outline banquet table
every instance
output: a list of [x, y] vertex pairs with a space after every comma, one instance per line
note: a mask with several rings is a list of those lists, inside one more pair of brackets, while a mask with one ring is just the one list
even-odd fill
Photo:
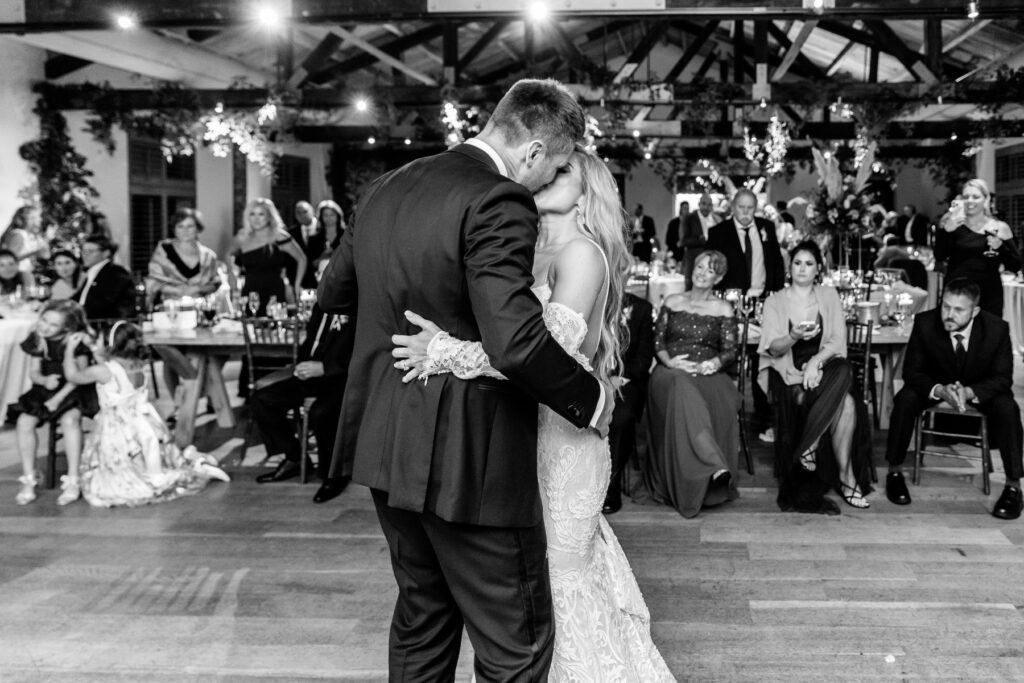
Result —
[[686, 279], [682, 274], [672, 273], [666, 273], [662, 275], [653, 276], [647, 281], [632, 280], [627, 286], [627, 291], [642, 298], [646, 298], [657, 310], [664, 298], [670, 295], [685, 292]]
[[[223, 427], [234, 427], [236, 422], [229, 400], [222, 372], [222, 366], [227, 357], [244, 354], [245, 344], [241, 330], [229, 331], [201, 327], [190, 330], [175, 330], [145, 331], [144, 339], [164, 361], [179, 369], [181, 380], [178, 395], [174, 397], [178, 410], [177, 424], [174, 431], [175, 443], [182, 448], [193, 443], [197, 410], [200, 396], [207, 395], [215, 411], [218, 424]], [[179, 366], [183, 359], [189, 365], [185, 369]]]
[[35, 324], [36, 315], [28, 316], [13, 316], [0, 319], [0, 424], [5, 423], [8, 406], [19, 398], [32, 385], [29, 375], [30, 363], [30, 356], [19, 347]]
[[[872, 352], [879, 355], [882, 372], [882, 380], [878, 399], [879, 425], [881, 429], [888, 429], [890, 415], [892, 411], [895, 388], [896, 371], [900, 364], [909, 339], [909, 331], [912, 323], [908, 321], [905, 329], [893, 326], [874, 327], [872, 338]], [[760, 340], [760, 329], [752, 324], [748, 337], [748, 346], [756, 346]]]
[[1010, 331], [1012, 348], [1015, 354], [1024, 355], [1024, 284], [1013, 280], [1003, 282], [1004, 301], [1003, 308], [1003, 317], [1008, 323]]

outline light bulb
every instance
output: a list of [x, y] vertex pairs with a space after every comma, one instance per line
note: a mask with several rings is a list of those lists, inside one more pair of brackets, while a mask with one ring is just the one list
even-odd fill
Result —
[[128, 13], [121, 13], [116, 16], [115, 21], [118, 28], [122, 30], [134, 30], [138, 25], [136, 17]]
[[371, 145], [375, 144], [376, 140], [375, 137], [371, 136], [367, 138], [367, 143]]
[[360, 112], [364, 112], [368, 110], [369, 105], [366, 99], [360, 98], [355, 103], [356, 110]]
[[979, 15], [979, 3], [975, 0], [971, 0], [967, 5], [967, 17], [972, 20], [978, 19]]

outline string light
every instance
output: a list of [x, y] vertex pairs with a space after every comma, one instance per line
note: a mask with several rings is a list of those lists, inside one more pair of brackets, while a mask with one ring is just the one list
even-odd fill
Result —
[[767, 108], [768, 104], [765, 98], [763, 97], [762, 97], [759, 104], [760, 108]]
[[366, 112], [369, 107], [368, 101], [364, 98], [360, 98], [356, 100], [355, 105], [356, 110], [360, 112]]
[[404, 140], [404, 144], [407, 145], [407, 146], [412, 144], [412, 142], [410, 138], [405, 138]]
[[967, 3], [967, 17], [972, 21], [977, 19], [980, 15], [979, 8], [979, 2], [976, 0], [972, 0]]
[[367, 138], [367, 143], [370, 145], [374, 145], [376, 142], [376, 138], [372, 136], [371, 136]]
[[138, 21], [136, 17], [129, 13], [120, 13], [115, 18], [115, 23], [119, 29], [127, 31], [136, 29], [138, 26]]
[[634, 130], [633, 129], [632, 134], [634, 138], [639, 138], [641, 134], [639, 130]]

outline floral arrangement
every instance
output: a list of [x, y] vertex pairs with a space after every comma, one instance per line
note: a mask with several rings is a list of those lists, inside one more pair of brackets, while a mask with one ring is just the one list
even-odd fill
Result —
[[776, 177], [782, 174], [786, 169], [786, 157], [791, 140], [787, 124], [781, 120], [777, 113], [770, 117], [767, 128], [766, 139], [761, 143], [756, 136], [751, 133], [749, 127], [744, 126], [744, 154], [749, 161], [758, 163], [768, 177]]
[[838, 156], [833, 150], [822, 151], [817, 148], [812, 149], [813, 160], [818, 176], [818, 186], [809, 199], [813, 210], [812, 228], [818, 233], [845, 235], [856, 233], [869, 226], [870, 213], [867, 209], [871, 202], [863, 192], [871, 175], [878, 143], [871, 141], [863, 146], [852, 161], [849, 172], [845, 172]]

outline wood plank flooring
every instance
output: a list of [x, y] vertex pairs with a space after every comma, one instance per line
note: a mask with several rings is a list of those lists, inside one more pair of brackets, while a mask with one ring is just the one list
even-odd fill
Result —
[[[139, 509], [99, 510], [80, 502], [64, 508], [55, 505], [56, 492], [42, 490], [38, 501], [22, 508], [13, 502], [19, 473], [12, 430], [0, 431], [0, 682], [187, 681], [386, 681], [387, 633], [395, 592], [385, 545], [366, 490], [356, 486], [325, 506], [310, 503], [316, 484], [254, 484], [255, 466], [234, 468], [231, 484], [215, 482], [197, 496]], [[868, 511], [843, 506], [839, 518], [778, 513], [767, 447], [756, 448], [756, 476], [740, 476], [742, 498], [687, 521], [667, 507], [629, 503], [610, 519], [631, 562], [652, 614], [652, 635], [680, 681], [985, 680], [1024, 680], [1024, 524], [993, 519], [988, 513], [1003, 485], [997, 472], [991, 497], [983, 496], [979, 477], [926, 473], [910, 507], [893, 506], [877, 491]], [[244, 429], [220, 430], [209, 419], [198, 431], [199, 446], [226, 456]], [[458, 673], [460, 682], [471, 678], [471, 651], [466, 641]], [[251, 449], [247, 464], [263, 457], [259, 447]], [[874, 452], [880, 465], [884, 449], [880, 440]]]

